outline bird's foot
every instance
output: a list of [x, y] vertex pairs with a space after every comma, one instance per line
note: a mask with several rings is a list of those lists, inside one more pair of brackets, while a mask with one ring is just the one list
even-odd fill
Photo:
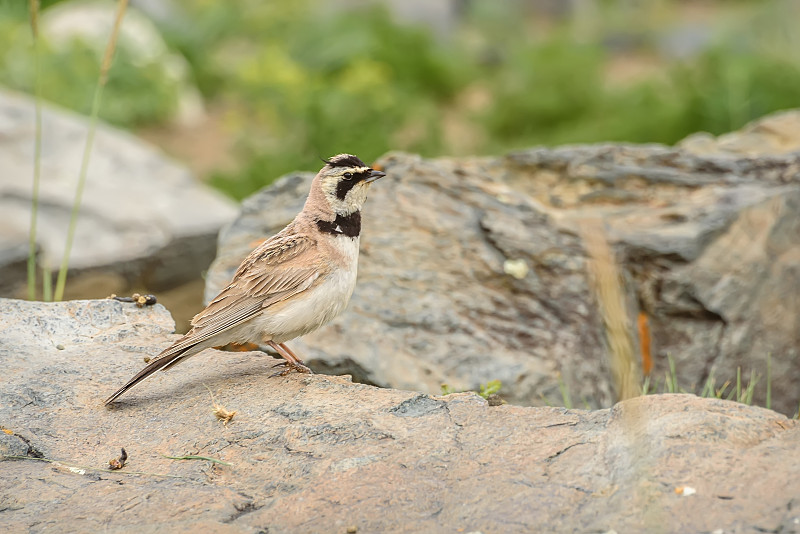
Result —
[[313, 371], [308, 367], [301, 361], [295, 362], [286, 361], [282, 361], [272, 366], [273, 368], [282, 367], [286, 367], [281, 371], [280, 371], [271, 375], [270, 378], [277, 376], [285, 376], [294, 371], [301, 373], [308, 374], [313, 374]]

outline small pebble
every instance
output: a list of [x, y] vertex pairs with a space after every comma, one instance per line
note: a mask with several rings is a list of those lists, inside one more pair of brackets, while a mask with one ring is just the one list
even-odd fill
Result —
[[65, 349], [64, 345], [60, 344], [57, 344], [56, 347], [57, 350], [63, 350]]
[[528, 273], [530, 269], [525, 260], [521, 259], [507, 259], [503, 265], [504, 272], [517, 279], [521, 279], [525, 278]]

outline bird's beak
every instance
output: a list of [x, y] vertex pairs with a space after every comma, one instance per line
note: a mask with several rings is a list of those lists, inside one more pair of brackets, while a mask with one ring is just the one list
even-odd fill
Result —
[[382, 177], [386, 176], [386, 173], [376, 170], [371, 170], [369, 177], [364, 181], [367, 183], [371, 183]]

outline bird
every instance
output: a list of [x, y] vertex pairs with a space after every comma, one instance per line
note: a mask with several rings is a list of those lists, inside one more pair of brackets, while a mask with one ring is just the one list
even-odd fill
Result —
[[363, 207], [370, 184], [387, 174], [368, 166], [353, 154], [341, 154], [322, 160], [325, 164], [313, 179], [307, 199], [301, 211], [285, 228], [253, 249], [237, 269], [231, 281], [192, 321], [188, 332], [153, 359], [124, 385], [104, 401], [106, 406], [158, 370], [167, 370], [207, 348], [223, 346], [230, 343], [265, 343], [285, 359], [283, 375], [293, 370], [308, 373], [312, 372], [285, 343], [316, 330], [340, 314], [345, 308], [355, 288]]

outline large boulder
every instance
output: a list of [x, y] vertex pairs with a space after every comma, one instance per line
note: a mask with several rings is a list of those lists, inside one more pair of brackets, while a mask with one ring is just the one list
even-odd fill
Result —
[[[642, 397], [597, 411], [489, 405], [472, 392], [441, 397], [351, 383], [347, 377], [293, 375], [271, 378], [273, 360], [261, 353], [204, 352], [168, 373], [158, 373], [107, 409], [101, 401], [171, 341], [172, 320], [163, 307], [141, 308], [113, 301], [31, 302], [0, 299], [0, 362], [4, 374], [0, 397], [0, 513], [5, 531], [214, 532], [791, 532], [799, 529], [800, 462], [800, 424], [774, 412], [731, 402], [676, 395]], [[107, 469], [124, 446], [129, 459], [121, 471]], [[215, 405], [237, 413], [226, 425], [214, 417]]]
[[[235, 216], [235, 204], [216, 191], [198, 182], [186, 167], [169, 159], [155, 148], [127, 133], [100, 123], [95, 138], [70, 263], [72, 275], [83, 273], [109, 273], [154, 290], [162, 290], [197, 278], [214, 257], [214, 245], [218, 229]], [[30, 221], [33, 176], [35, 117], [33, 100], [26, 96], [0, 90], [0, 214], [0, 294], [11, 295], [25, 282], [25, 271], [19, 267], [26, 254]], [[42, 149], [37, 242], [40, 249], [39, 264], [56, 271], [63, 255], [68, 224], [88, 128], [88, 118], [44, 104], [42, 112]]]
[[[651, 373], [651, 384], [663, 383], [670, 355], [676, 362], [678, 384], [689, 390], [736, 380], [738, 367], [748, 383], [751, 370], [758, 374], [755, 401], [765, 403], [769, 363], [773, 405], [788, 415], [797, 409], [800, 374], [800, 301], [792, 296], [800, 294], [800, 155], [796, 150], [800, 140], [789, 140], [800, 114], [791, 111], [749, 126], [741, 135], [759, 142], [744, 152], [732, 133], [718, 142], [704, 136], [705, 154], [687, 139], [686, 149], [654, 145], [600, 145], [529, 149], [498, 158], [428, 159], [393, 153], [378, 161], [389, 175], [373, 186], [365, 211], [358, 286], [345, 316], [296, 343], [313, 368], [325, 372], [345, 372], [368, 384], [436, 392], [443, 382], [457, 389], [476, 389], [480, 383], [500, 378], [507, 398], [517, 404], [561, 403], [560, 383], [575, 402], [594, 407], [606, 406], [638, 386], [642, 371]], [[237, 220], [221, 233], [217, 257], [207, 277], [207, 299], [227, 283], [240, 260], [262, 239], [281, 229], [301, 209], [312, 175], [295, 173], [247, 199]], [[611, 357], [618, 346], [628, 347], [637, 368], [625, 369]], [[622, 373], [632, 385], [623, 392], [616, 374]], [[602, 263], [604, 246], [606, 270], [591, 267]]]

